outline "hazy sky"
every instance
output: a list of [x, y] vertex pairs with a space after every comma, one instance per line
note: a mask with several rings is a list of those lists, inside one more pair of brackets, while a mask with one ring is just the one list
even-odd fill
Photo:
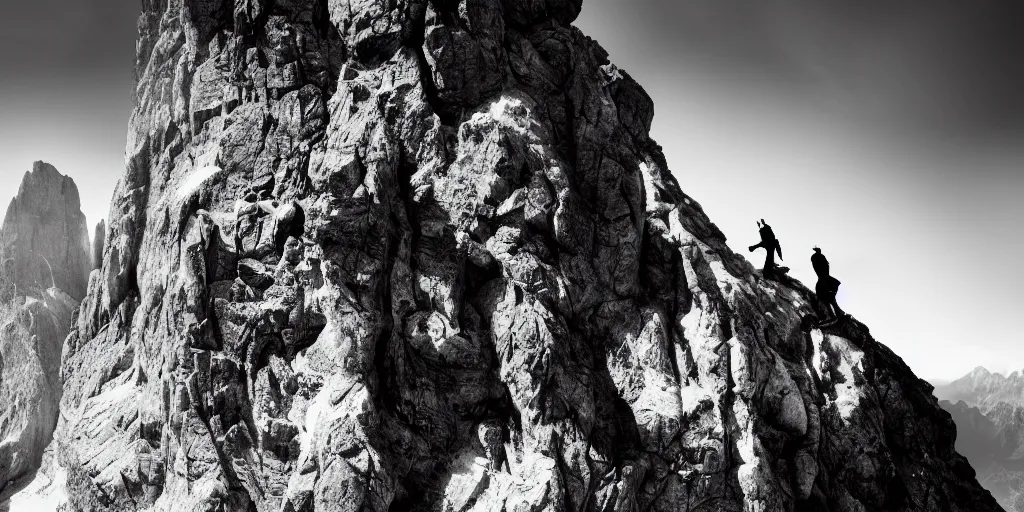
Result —
[[[875, 337], [899, 353], [919, 376], [936, 380], [956, 378], [979, 364], [998, 371], [1024, 368], [1024, 307], [1021, 257], [1024, 252], [1024, 153], [1022, 92], [1024, 88], [1024, 2], [939, 0], [930, 2], [787, 0], [690, 0], [677, 2], [649, 0], [586, 0], [579, 27], [599, 41], [647, 90], [657, 103], [653, 137], [661, 142], [682, 188], [699, 200], [739, 253], [758, 241], [755, 220], [762, 217], [771, 222], [794, 274], [812, 287], [815, 279], [808, 261], [813, 245], [821, 245], [842, 285], [839, 303], [870, 326]], [[763, 252], [751, 259], [763, 264]]]
[[[921, 377], [937, 380], [954, 379], [980, 364], [998, 372], [1024, 368], [1023, 300], [1024, 276], [1017, 265], [1024, 253], [1024, 102], [1019, 98], [1024, 88], [1024, 2], [1018, 0], [902, 2], [870, 0], [853, 3], [837, 0], [586, 0], [578, 26], [603, 44], [614, 60], [644, 86], [657, 103], [654, 132], [684, 190], [699, 200], [739, 253], [757, 241], [756, 219], [764, 217], [774, 226], [793, 274], [814, 286], [809, 260], [812, 245], [822, 246], [841, 282], [840, 304], [870, 326], [876, 338], [896, 350]], [[90, 223], [106, 215], [113, 186], [122, 171], [138, 3], [128, 0], [39, 0], [0, 3], [0, 169], [0, 197], [10, 197], [33, 160], [47, 160], [77, 180]]]

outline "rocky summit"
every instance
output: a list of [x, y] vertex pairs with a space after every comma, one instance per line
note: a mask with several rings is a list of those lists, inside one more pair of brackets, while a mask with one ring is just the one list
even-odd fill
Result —
[[26, 172], [17, 195], [11, 202], [5, 215], [0, 238], [5, 273], [16, 287], [18, 296], [37, 295], [50, 288], [59, 288], [78, 301], [85, 297], [87, 278], [91, 269], [89, 236], [77, 186], [71, 178], [63, 175], [52, 165], [37, 161], [30, 172]]
[[[44, 450], [51, 441], [58, 418], [58, 410], [62, 389], [60, 371], [63, 342], [74, 322], [73, 313], [85, 291], [88, 268], [79, 265], [88, 261], [88, 238], [84, 231], [85, 219], [78, 205], [78, 192], [73, 180], [60, 174], [51, 166], [39, 162], [24, 178], [17, 197], [13, 200], [0, 230], [0, 252], [3, 256], [3, 264], [0, 268], [0, 414], [0, 510], [6, 509], [9, 498], [32, 480], [42, 463]], [[64, 289], [79, 293], [77, 300]]]
[[103, 253], [64, 353], [62, 416], [57, 434], [58, 460], [67, 472], [68, 509], [80, 511], [778, 511], [997, 511], [999, 507], [954, 447], [955, 427], [924, 383], [852, 318], [825, 330], [814, 328], [811, 292], [793, 280], [769, 281], [727, 247], [724, 236], [673, 178], [659, 146], [649, 136], [654, 109], [650, 96], [591, 39], [572, 26], [582, 0], [144, 0], [137, 51], [137, 79], [124, 174], [114, 195]]

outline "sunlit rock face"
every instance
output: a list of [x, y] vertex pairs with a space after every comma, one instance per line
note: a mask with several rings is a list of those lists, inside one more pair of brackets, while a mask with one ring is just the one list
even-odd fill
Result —
[[75, 182], [47, 164], [38, 161], [31, 171], [26, 173], [17, 195], [10, 204], [0, 231], [0, 358], [0, 509], [7, 507], [8, 499], [31, 481], [42, 463], [44, 450], [51, 441], [57, 421], [62, 388], [60, 372], [63, 343], [74, 323], [73, 314], [85, 292], [88, 272], [89, 242]]
[[953, 447], [954, 428], [923, 382], [854, 320], [823, 331], [810, 328], [811, 293], [796, 282], [768, 282], [726, 246], [724, 237], [672, 177], [660, 148], [648, 135], [654, 110], [650, 98], [597, 44], [572, 26], [582, 2], [561, 0], [367, 1], [144, 1], [137, 58], [138, 80], [124, 175], [115, 192], [101, 268], [93, 272], [76, 330], [66, 344], [59, 460], [66, 466], [72, 510], [444, 511], [999, 510]]

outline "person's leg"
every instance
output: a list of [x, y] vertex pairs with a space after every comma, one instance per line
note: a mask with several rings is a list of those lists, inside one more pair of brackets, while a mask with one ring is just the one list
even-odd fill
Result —
[[815, 299], [812, 303], [817, 317], [820, 321], [824, 321], [827, 317], [827, 313], [826, 306], [820, 295], [816, 294]]
[[846, 313], [839, 307], [837, 303], [836, 294], [832, 294], [830, 297], [830, 305], [834, 313], [837, 318], [841, 317], [846, 316]]
[[835, 320], [835, 316], [832, 310], [828, 301], [826, 297], [820, 297], [818, 302], [822, 313], [820, 318], [822, 323], [827, 323], [831, 322]]

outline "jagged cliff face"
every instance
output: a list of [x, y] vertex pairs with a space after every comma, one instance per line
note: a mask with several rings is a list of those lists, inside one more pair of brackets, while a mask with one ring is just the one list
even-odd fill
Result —
[[724, 237], [671, 176], [659, 146], [648, 137], [653, 111], [651, 98], [592, 41], [570, 25], [581, 8], [579, 0], [347, 1], [146, 1], [139, 26], [137, 104], [128, 141], [128, 168], [115, 193], [101, 269], [93, 273], [78, 325], [66, 348], [60, 460], [68, 467], [71, 503], [76, 510], [257, 510], [262, 511], [521, 510], [999, 510], [953, 447], [954, 428], [923, 382], [855, 321], [824, 331], [809, 329], [810, 293], [796, 282], [768, 282], [725, 245]]
[[85, 297], [87, 278], [91, 269], [89, 239], [85, 216], [81, 211], [80, 196], [76, 185], [72, 179], [59, 173], [52, 165], [37, 161], [30, 172], [26, 172], [17, 195], [11, 202], [4, 218], [0, 243], [6, 273], [16, 286], [18, 296], [37, 295], [52, 287], [59, 288], [77, 300]]
[[59, 289], [51, 288], [38, 297], [29, 298], [24, 304], [0, 306], [0, 510], [4, 509], [7, 500], [30, 482], [42, 464], [43, 452], [51, 441], [57, 422], [62, 383], [60, 377], [61, 346], [73, 322], [72, 317], [77, 302]]
[[[4, 509], [12, 495], [29, 483], [40, 466], [44, 450], [51, 440], [57, 420], [62, 387], [60, 372], [62, 345], [73, 323], [73, 313], [85, 291], [88, 269], [79, 264], [88, 261], [88, 239], [84, 232], [85, 218], [78, 206], [78, 192], [73, 180], [58, 173], [52, 166], [37, 161], [32, 171], [26, 174], [16, 198], [12, 201], [0, 233], [0, 247], [4, 258], [0, 282], [0, 302], [0, 509]], [[52, 284], [78, 292], [77, 300]]]

